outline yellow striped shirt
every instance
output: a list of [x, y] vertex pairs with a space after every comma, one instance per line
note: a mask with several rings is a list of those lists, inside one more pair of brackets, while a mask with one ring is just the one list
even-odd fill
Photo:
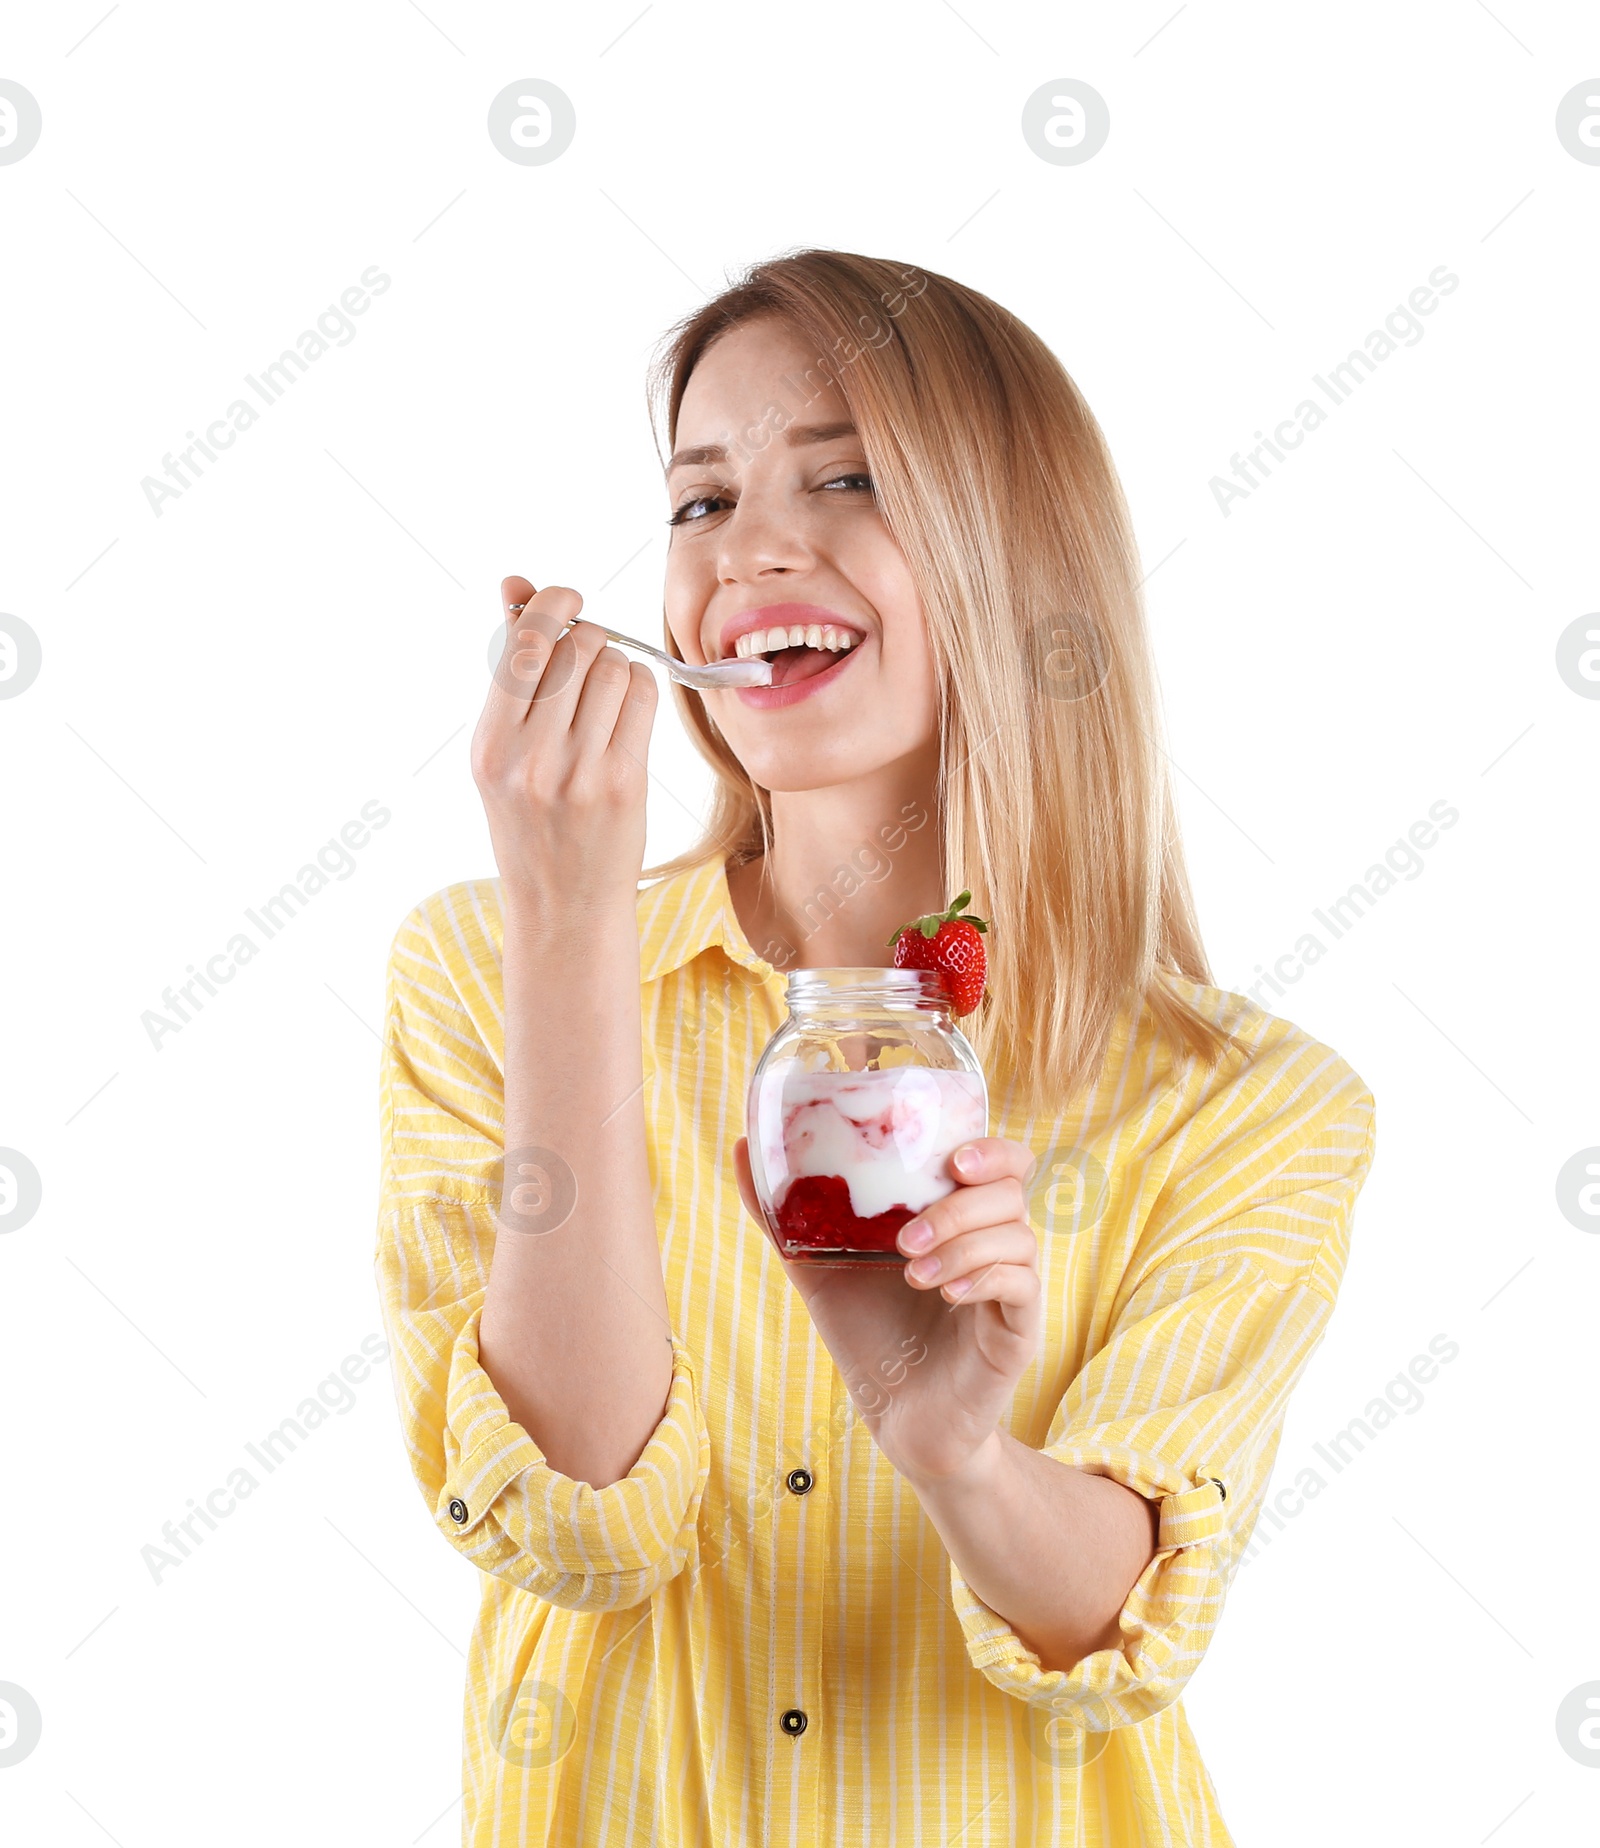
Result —
[[1205, 1650], [1267, 1485], [1288, 1395], [1324, 1331], [1346, 1261], [1348, 1215], [1372, 1156], [1372, 1098], [1338, 1055], [1237, 995], [1190, 984], [1184, 990], [1239, 1043], [1211, 1073], [1168, 1051], [1140, 1009], [1123, 1015], [1098, 1078], [1059, 1116], [1021, 1114], [991, 1073], [991, 1129], [1045, 1157], [1030, 1197], [1043, 1287], [1043, 1335], [1004, 1421], [1014, 1436], [1055, 1458], [1117, 1479], [1160, 1505], [1158, 1550], [1125, 1602], [1119, 1645], [1052, 1672], [964, 1582], [915, 1496], [877, 1449], [772, 1246], [741, 1208], [731, 1164], [751, 1068], [783, 1015], [783, 979], [745, 940], [718, 859], [644, 889], [639, 899], [647, 1141], [674, 1353], [663, 1418], [628, 1476], [599, 1490], [553, 1471], [478, 1364], [477, 1334], [492, 1252], [503, 1130], [500, 883], [463, 881], [424, 899], [400, 925], [391, 950], [381, 1088], [383, 1160], [376, 1266], [409, 1460], [437, 1529], [484, 1576], [465, 1689], [463, 1842], [469, 1848], [615, 1844], [1042, 1845], [1230, 1844], [1179, 1696]]

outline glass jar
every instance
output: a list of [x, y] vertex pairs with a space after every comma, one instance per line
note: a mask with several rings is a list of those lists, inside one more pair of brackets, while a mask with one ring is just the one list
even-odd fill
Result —
[[894, 1242], [902, 1225], [956, 1187], [946, 1159], [960, 1144], [987, 1134], [987, 1089], [976, 1053], [952, 1018], [946, 978], [938, 971], [879, 968], [798, 969], [787, 978], [788, 1016], [769, 1041], [752, 1075], [745, 1110], [753, 1184], [773, 1243], [785, 1260], [830, 1266], [908, 1263]]

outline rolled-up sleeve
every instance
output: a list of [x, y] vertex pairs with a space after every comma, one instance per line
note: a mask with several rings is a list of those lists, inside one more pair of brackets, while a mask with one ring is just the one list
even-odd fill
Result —
[[376, 1267], [400, 1418], [411, 1468], [436, 1525], [456, 1549], [484, 1570], [570, 1610], [621, 1609], [640, 1603], [682, 1570], [694, 1550], [698, 1509], [709, 1471], [710, 1449], [691, 1352], [675, 1333], [662, 1333], [672, 1348], [671, 1381], [662, 1416], [628, 1475], [599, 1489], [554, 1470], [528, 1432], [514, 1420], [478, 1358], [478, 1333], [493, 1250], [503, 1091], [499, 1067], [450, 977], [437, 942], [458, 889], [451, 888], [420, 905], [399, 929], [391, 952], [381, 1081], [382, 1177]]
[[1325, 1049], [1305, 1041], [1295, 1060], [1224, 1112], [1186, 1126], [1206, 1153], [1191, 1165], [1179, 1154], [1139, 1235], [1130, 1292], [1106, 1339], [1060, 1401], [1042, 1452], [1066, 1464], [1110, 1477], [1157, 1504], [1159, 1523], [1155, 1552], [1124, 1602], [1118, 1645], [1090, 1653], [1068, 1671], [1050, 1669], [950, 1566], [953, 1600], [971, 1661], [991, 1682], [1062, 1723], [1049, 1744], [1139, 1723], [1176, 1701], [1204, 1654], [1267, 1488], [1289, 1396], [1325, 1331], [1344, 1264], [1349, 1213], [1373, 1156], [1372, 1100], [1352, 1071]]

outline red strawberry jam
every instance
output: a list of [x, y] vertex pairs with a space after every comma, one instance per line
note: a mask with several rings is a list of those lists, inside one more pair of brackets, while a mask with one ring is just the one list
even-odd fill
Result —
[[791, 1182], [776, 1215], [781, 1237], [788, 1243], [810, 1249], [824, 1248], [877, 1251], [899, 1258], [895, 1242], [899, 1230], [914, 1216], [911, 1208], [898, 1204], [868, 1218], [859, 1217], [853, 1210], [847, 1181], [838, 1175], [800, 1175]]

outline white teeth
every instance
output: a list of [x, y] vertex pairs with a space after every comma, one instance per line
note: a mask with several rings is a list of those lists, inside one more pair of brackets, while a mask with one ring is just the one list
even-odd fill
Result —
[[861, 638], [852, 632], [829, 625], [811, 624], [747, 632], [736, 639], [735, 658], [747, 659], [790, 647], [805, 646], [837, 652], [845, 652], [856, 646]]

